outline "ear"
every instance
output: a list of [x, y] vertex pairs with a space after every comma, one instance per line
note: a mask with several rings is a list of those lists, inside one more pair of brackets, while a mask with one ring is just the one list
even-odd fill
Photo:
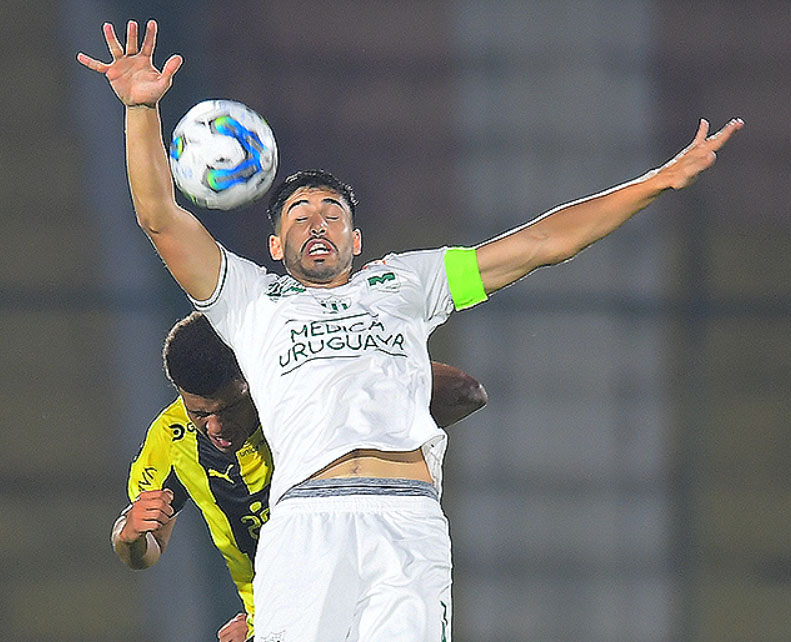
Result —
[[283, 253], [281, 240], [279, 236], [273, 235], [269, 235], [269, 248], [270, 254], [273, 260], [277, 261], [281, 261], [283, 258]]
[[353, 231], [353, 255], [356, 256], [360, 255], [362, 250], [362, 239], [361, 232], [359, 228], [355, 228]]

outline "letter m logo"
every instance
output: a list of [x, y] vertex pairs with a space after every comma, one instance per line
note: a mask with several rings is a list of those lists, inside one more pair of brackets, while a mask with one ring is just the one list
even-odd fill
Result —
[[398, 291], [400, 285], [394, 272], [387, 272], [382, 274], [368, 277], [367, 282], [369, 287], [372, 288], [384, 289], [390, 291]]

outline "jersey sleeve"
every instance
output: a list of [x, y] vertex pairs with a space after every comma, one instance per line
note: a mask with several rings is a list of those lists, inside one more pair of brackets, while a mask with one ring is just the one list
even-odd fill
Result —
[[201, 301], [190, 298], [195, 309], [205, 314], [218, 334], [227, 342], [241, 324], [245, 316], [248, 306], [261, 288], [265, 288], [276, 279], [275, 275], [268, 274], [265, 268], [254, 263], [227, 250], [219, 244], [221, 252], [221, 262], [220, 273], [215, 290], [208, 299]]
[[401, 267], [414, 273], [421, 286], [424, 303], [425, 320], [434, 327], [445, 321], [452, 311], [464, 309], [486, 300], [485, 294], [475, 252], [473, 248], [445, 247], [438, 249], [403, 253], [385, 257], [385, 263]]
[[132, 461], [128, 480], [127, 489], [129, 500], [134, 502], [141, 492], [170, 488], [174, 494], [174, 500], [171, 505], [176, 513], [183, 508], [187, 498], [186, 491], [173, 470], [172, 457], [172, 432], [167, 408], [150, 425], [145, 438], [136, 457]]

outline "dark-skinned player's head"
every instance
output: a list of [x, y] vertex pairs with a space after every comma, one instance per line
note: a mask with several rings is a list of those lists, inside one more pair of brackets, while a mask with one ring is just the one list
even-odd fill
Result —
[[163, 356], [167, 376], [179, 392], [185, 410], [191, 422], [199, 432], [207, 437], [215, 448], [228, 455], [237, 452], [256, 429], [259, 423], [256, 409], [249, 392], [249, 388], [233, 352], [222, 341], [202, 314], [195, 312], [178, 322], [169, 333], [164, 345]]
[[163, 361], [167, 377], [176, 388], [200, 396], [212, 396], [232, 382], [241, 382], [245, 381], [233, 352], [218, 336], [205, 316], [197, 312], [193, 312], [175, 324], [167, 336], [163, 350]]

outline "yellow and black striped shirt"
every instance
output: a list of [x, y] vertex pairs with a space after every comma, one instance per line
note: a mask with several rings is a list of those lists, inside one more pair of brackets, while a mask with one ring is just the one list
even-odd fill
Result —
[[234, 455], [226, 455], [213, 446], [207, 437], [198, 432], [188, 417], [180, 396], [151, 423], [139, 453], [131, 464], [128, 486], [129, 499], [133, 502], [142, 491], [170, 488], [176, 496], [172, 506], [177, 513], [183, 507], [188, 497], [195, 502], [208, 526], [214, 543], [223, 556], [245, 607], [251, 626], [253, 610], [252, 585], [255, 552], [260, 528], [269, 516], [269, 487], [273, 469], [271, 454], [260, 426]]

